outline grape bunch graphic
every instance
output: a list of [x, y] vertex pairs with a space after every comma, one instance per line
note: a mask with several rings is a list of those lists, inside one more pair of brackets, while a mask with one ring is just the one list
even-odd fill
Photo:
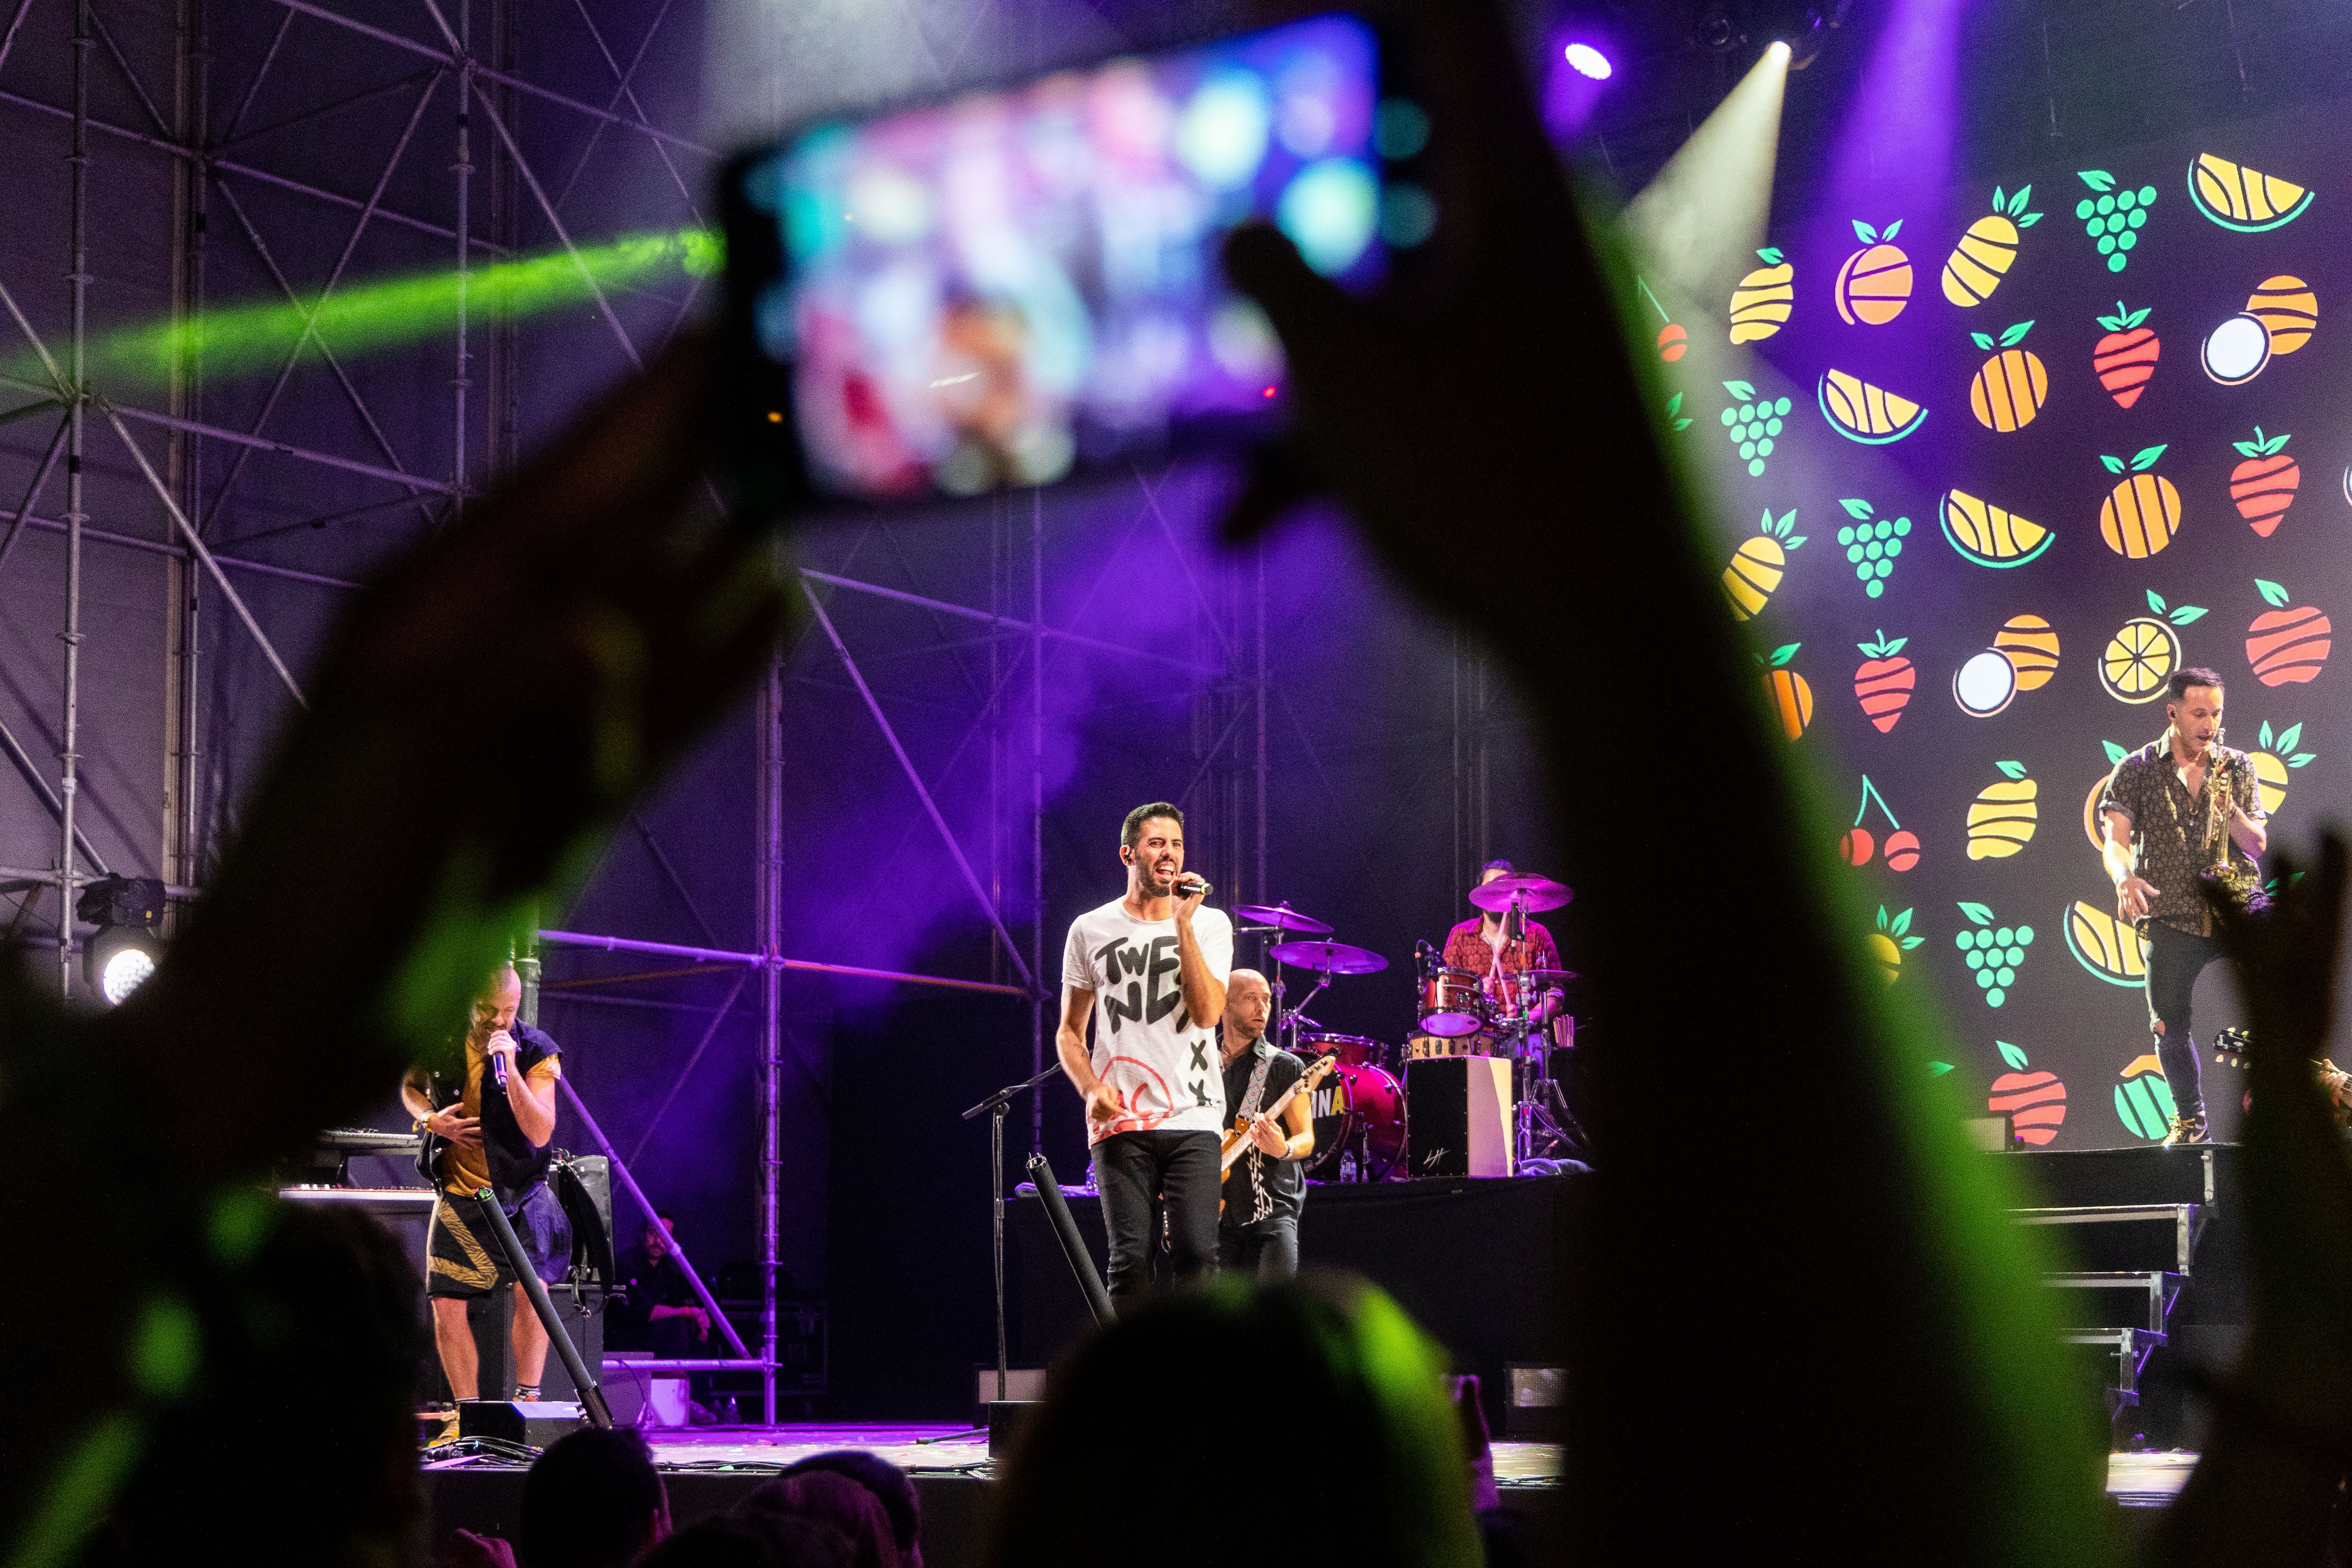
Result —
[[1721, 384], [1738, 403], [1722, 410], [1721, 420], [1751, 477], [1761, 476], [1791, 407], [1790, 398], [1758, 399], [1753, 385], [1746, 381], [1727, 381]]
[[1996, 925], [1994, 913], [1982, 903], [1962, 902], [1958, 907], [1972, 924], [1958, 932], [1954, 942], [1961, 950], [1989, 1007], [2000, 1008], [2004, 1003], [2036, 934], [2030, 926]]
[[2158, 195], [2153, 184], [2118, 190], [2115, 176], [2105, 170], [2082, 171], [2078, 176], [2096, 194], [2078, 202], [2075, 211], [2112, 272], [2124, 271]]

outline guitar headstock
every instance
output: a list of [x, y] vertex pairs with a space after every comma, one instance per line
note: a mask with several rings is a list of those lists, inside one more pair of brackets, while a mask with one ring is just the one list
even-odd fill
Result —
[[2218, 1064], [2242, 1069], [2247, 1067], [2253, 1047], [2252, 1036], [2243, 1028], [2231, 1027], [2218, 1031], [2211, 1042], [2214, 1058]]
[[1297, 1092], [1310, 1092], [1318, 1083], [1335, 1068], [1338, 1062], [1338, 1052], [1326, 1053], [1305, 1070], [1297, 1085]]

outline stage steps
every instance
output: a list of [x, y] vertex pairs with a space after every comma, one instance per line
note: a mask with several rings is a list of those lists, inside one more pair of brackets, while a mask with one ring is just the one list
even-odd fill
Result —
[[2132, 1184], [2155, 1201], [2064, 1204], [2013, 1209], [2012, 1215], [2021, 1225], [2063, 1227], [2079, 1268], [2045, 1276], [2044, 1284], [2066, 1294], [2062, 1342], [2103, 1352], [2111, 1365], [2105, 1381], [2108, 1415], [2119, 1430], [2138, 1413], [2142, 1381], [2150, 1356], [2172, 1340], [2172, 1314], [2192, 1276], [2196, 1250], [2214, 1212], [2214, 1156], [2210, 1148], [2175, 1152], [2147, 1169], [2159, 1178], [2145, 1185]]

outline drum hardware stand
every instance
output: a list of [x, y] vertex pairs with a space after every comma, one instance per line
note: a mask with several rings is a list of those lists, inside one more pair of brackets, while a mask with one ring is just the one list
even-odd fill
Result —
[[1005, 1400], [1009, 1366], [1004, 1282], [1004, 1237], [1006, 1208], [1003, 1179], [1003, 1125], [1012, 1102], [1020, 1095], [1039, 1087], [1061, 1071], [1059, 1061], [1026, 1080], [1006, 1086], [961, 1114], [968, 1121], [985, 1112], [991, 1116], [991, 1196], [992, 1215], [997, 1354], [997, 1400]]
[[1549, 1071], [1550, 1039], [1543, 1025], [1536, 1024], [1517, 1033], [1516, 1055], [1520, 1058], [1524, 1078], [1522, 1091], [1514, 1108], [1516, 1160], [1523, 1162], [1540, 1157], [1557, 1157], [1564, 1152], [1580, 1160], [1589, 1154], [1585, 1132], [1568, 1107], [1564, 1090]]

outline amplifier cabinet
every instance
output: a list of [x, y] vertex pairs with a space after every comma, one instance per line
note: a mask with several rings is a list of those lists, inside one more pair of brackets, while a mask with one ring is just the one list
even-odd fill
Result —
[[1413, 1059], [1406, 1064], [1407, 1165], [1413, 1177], [1499, 1177], [1512, 1174], [1512, 1061], [1504, 1057], [1455, 1057]]

